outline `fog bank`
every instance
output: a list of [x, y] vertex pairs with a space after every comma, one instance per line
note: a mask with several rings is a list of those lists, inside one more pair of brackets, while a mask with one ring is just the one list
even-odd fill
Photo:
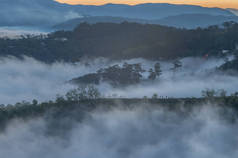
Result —
[[19, 39], [23, 37], [30, 36], [38, 36], [40, 35], [47, 36], [47, 35], [49, 32], [49, 30], [45, 30], [34, 28], [17, 27], [0, 27], [0, 38], [9, 39]]
[[[228, 95], [237, 91], [238, 81], [238, 75], [229, 75], [225, 73], [215, 70], [224, 63], [224, 59], [220, 58], [208, 58], [210, 59], [188, 57], [181, 59], [182, 67], [175, 72], [170, 69], [174, 67], [173, 66], [172, 61], [160, 61], [162, 71], [162, 75], [154, 81], [148, 82], [142, 82], [141, 84], [129, 86], [125, 88], [114, 88], [106, 83], [102, 83], [99, 88], [105, 95], [110, 97], [112, 94], [116, 94], [117, 97], [131, 98], [135, 97], [143, 97], [145, 96], [150, 97], [155, 93], [162, 97], [201, 97], [201, 91], [207, 89], [211, 89], [218, 90], [222, 89], [226, 90]], [[142, 63], [143, 68], [148, 71], [156, 62], [149, 61], [141, 59], [133, 59], [131, 60], [125, 61], [131, 64], [136, 63]], [[148, 72], [143, 74], [143, 78], [148, 78]], [[227, 60], [233, 60], [232, 56]]]
[[36, 99], [40, 101], [47, 101], [55, 98], [56, 94], [63, 94], [74, 87], [73, 85], [66, 84], [66, 81], [78, 76], [87, 73], [96, 71], [96, 67], [100, 67], [99, 64], [95, 64], [96, 66], [94, 68], [93, 66], [89, 67], [79, 63], [77, 64], [62, 63], [60, 62], [49, 65], [35, 60], [33, 58], [25, 57], [24, 60], [20, 60], [13, 57], [6, 58], [1, 58], [0, 63], [0, 72], [1, 76], [0, 81], [0, 100], [1, 104], [13, 104], [20, 101], [24, 100], [28, 101], [32, 101], [32, 99]]
[[212, 157], [223, 158], [236, 158], [238, 155], [237, 145], [238, 147], [238, 138], [237, 134], [238, 126], [237, 122], [231, 123], [225, 120], [223, 116], [219, 115], [219, 109], [212, 105], [206, 105], [201, 108], [195, 110], [185, 117], [175, 112], [169, 111], [162, 108], [148, 108], [146, 106], [129, 110], [116, 109], [109, 111], [97, 111], [90, 114], [90, 117], [84, 119], [81, 123], [75, 122], [73, 129], [68, 131], [69, 137], [62, 139], [58, 137], [46, 136], [45, 132], [47, 128], [45, 120], [41, 118], [24, 122], [19, 120], [13, 121], [4, 133], [0, 133], [0, 152], [2, 157], [21, 158], [63, 158], [67, 157], [72, 158], [80, 157], [89, 158], [144, 158], [154, 158], [158, 157], [175, 158], [208, 158]]
[[[65, 94], [70, 89], [71, 89], [77, 86], [65, 83], [73, 78], [87, 74], [96, 72], [98, 69], [107, 67], [116, 64], [122, 65], [125, 62], [132, 64], [133, 63], [141, 63], [143, 68], [147, 70], [155, 65], [155, 61], [149, 61], [142, 59], [137, 59], [115, 62], [104, 59], [86, 60], [86, 59], [74, 64], [61, 62], [57, 62], [49, 65], [38, 61], [32, 58], [26, 57], [22, 60], [17, 59], [13, 57], [0, 58], [0, 72], [1, 76], [0, 81], [0, 102], [4, 104], [13, 104], [22, 100], [31, 101], [34, 99], [41, 101], [47, 101], [55, 98], [56, 94]], [[154, 81], [150, 82], [143, 82], [138, 85], [135, 85], [124, 88], [114, 88], [106, 83], [102, 83], [97, 86], [103, 96], [108, 97], [115, 96], [120, 97], [141, 97], [146, 96], [151, 97], [155, 92], [160, 96], [167, 97], [201, 97], [201, 91], [207, 88], [214, 89], [223, 89], [229, 92], [228, 94], [236, 92], [238, 85], [238, 77], [214, 71], [219, 66], [224, 63], [223, 59], [212, 58], [208, 59], [196, 58], [185, 58], [181, 60], [183, 66], [176, 72], [170, 70], [173, 66], [172, 61], [160, 61], [162, 70], [162, 75]], [[144, 78], [148, 78], [148, 73], [143, 73]]]

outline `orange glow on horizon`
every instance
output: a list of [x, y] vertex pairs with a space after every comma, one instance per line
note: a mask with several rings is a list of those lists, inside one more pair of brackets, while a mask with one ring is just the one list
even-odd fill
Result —
[[207, 7], [211, 7], [230, 8], [238, 8], [238, 0], [55, 0], [62, 3], [75, 4], [94, 5], [101, 5], [109, 3], [122, 4], [126, 4], [133, 5], [143, 3], [164, 3], [181, 4], [185, 4], [198, 5]]

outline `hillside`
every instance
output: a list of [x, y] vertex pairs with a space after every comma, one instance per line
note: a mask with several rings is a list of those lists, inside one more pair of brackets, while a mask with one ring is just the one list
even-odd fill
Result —
[[87, 16], [89, 17], [84, 17], [72, 19], [62, 23], [58, 24], [54, 26], [53, 25], [53, 29], [60, 30], [72, 30], [82, 23], [94, 24], [99, 23], [115, 23], [119, 24], [126, 21], [129, 22], [134, 22], [143, 24], [148, 23], [153, 23], [153, 21], [151, 20], [135, 19], [119, 17], [105, 16]]
[[143, 24], [156, 24], [175, 27], [180, 28], [194, 29], [198, 27], [205, 28], [214, 25], [221, 25], [225, 22], [229, 22], [231, 21], [238, 22], [238, 17], [236, 16], [229, 16], [202, 14], [181, 14], [183, 15], [170, 16], [160, 19], [156, 20], [152, 20], [136, 19], [119, 17], [105, 16], [91, 16], [72, 19], [62, 23], [53, 26], [53, 29], [60, 30], [72, 30], [82, 23], [96, 24], [97, 23], [121, 23], [126, 21], [127, 22], [133, 22]]
[[218, 15], [200, 14], [183, 14], [181, 15], [171, 16], [155, 21], [155, 23], [163, 25], [177, 27], [182, 28], [186, 28], [191, 29], [199, 27], [205, 28], [214, 25], [221, 25], [225, 22], [234, 21], [234, 22], [238, 22], [238, 17], [236, 16], [226, 16]]
[[116, 4], [108, 4], [100, 6], [86, 5], [74, 5], [62, 4], [52, 0], [26, 0], [28, 1], [20, 0], [16, 0], [12, 1], [6, 0], [1, 0], [0, 13], [1, 14], [0, 21], [0, 26], [30, 26], [47, 27], [55, 25], [66, 21], [72, 19], [80, 17], [89, 16], [109, 16], [129, 18], [138, 19], [146, 19], [148, 20], [164, 18], [170, 16], [175, 16], [181, 14], [202, 14], [217, 15], [230, 16], [235, 15], [228, 10], [217, 8], [208, 8], [196, 6], [188, 5], [157, 4], [142, 4], [133, 6]]
[[[89, 114], [97, 110], [103, 110], [107, 111], [112, 110], [116, 108], [121, 109], [135, 109], [140, 107], [145, 108], [146, 104], [148, 109], [164, 108], [170, 111], [188, 115], [195, 107], [201, 108], [209, 102], [209, 101], [215, 105], [215, 104], [223, 109], [220, 109], [225, 111], [231, 109], [237, 112], [238, 108], [237, 109], [238, 100], [237, 96], [229, 96], [224, 98], [220, 97], [212, 98], [179, 98], [175, 99], [169, 98], [165, 98], [161, 99], [155, 98], [154, 99], [146, 98], [122, 99], [124, 98], [116, 99], [88, 99], [77, 101], [72, 101], [62, 98], [58, 98], [58, 100], [54, 101], [39, 103], [34, 99], [32, 103], [28, 102], [19, 102], [14, 105], [9, 105], [4, 107], [0, 105], [0, 128], [1, 126], [0, 134], [9, 123], [16, 118], [24, 120], [35, 119], [39, 117], [45, 117], [49, 122], [47, 123], [55, 123], [56, 129], [50, 128], [57, 134], [57, 129], [66, 131], [69, 129], [64, 129], [59, 126], [64, 123], [63, 118], [70, 118], [75, 121], [80, 121]], [[230, 116], [231, 118], [238, 115], [234, 112], [234, 116]], [[224, 112], [223, 117], [227, 117]], [[58, 123], [54, 122], [58, 119]], [[63, 125], [67, 126], [66, 124]]]
[[100, 6], [88, 6], [80, 5], [76, 6], [81, 13], [85, 15], [98, 16], [114, 16], [119, 17], [134, 18], [138, 18], [150, 20], [160, 19], [161, 18], [183, 14], [200, 14], [221, 15], [228, 16], [235, 15], [228, 10], [227, 10], [219, 8], [208, 8], [199, 6], [189, 5], [178, 5], [163, 3], [146, 3], [144, 4], [133, 5], [115, 4], [108, 4]]
[[[127, 1], [128, 4], [134, 3], [151, 2], [137, 5], [111, 4], [115, 2], [127, 3], [123, 0], [104, 0], [103, 5], [96, 5], [102, 0], [73, 0], [77, 3], [90, 4], [95, 5], [72, 5], [72, 0], [0, 0], [0, 150], [0, 158], [214, 158], [238, 158], [238, 88], [238, 9], [213, 8], [190, 5], [183, 0], [182, 4], [177, 4], [177, 0], [171, 1], [165, 0], [169, 3], [152, 3], [156, 0]], [[201, 2], [204, 6], [227, 6], [233, 2], [222, 2], [218, 4]], [[192, 4], [199, 4], [196, 2], [188, 2]]]
[[45, 62], [50, 62], [60, 60], [73, 62], [77, 61], [86, 56], [94, 58], [99, 57], [104, 57], [112, 59], [121, 59], [142, 58], [155, 60], [158, 59], [173, 59], [178, 57], [199, 56], [209, 55], [210, 56], [221, 54], [222, 50], [234, 50], [238, 42], [238, 24], [234, 23], [225, 23], [223, 28], [217, 26], [213, 26], [203, 29], [200, 28], [191, 30], [183, 29], [178, 29], [171, 27], [157, 25], [130, 23], [125, 22], [120, 24], [106, 23], [100, 23], [91, 25], [84, 23], [82, 24], [72, 31], [60, 31], [49, 34], [48, 37], [43, 36], [31, 37], [20, 39], [11, 40], [7, 39], [0, 39], [0, 55], [3, 56], [12, 55], [18, 57], [25, 55], [32, 57]]

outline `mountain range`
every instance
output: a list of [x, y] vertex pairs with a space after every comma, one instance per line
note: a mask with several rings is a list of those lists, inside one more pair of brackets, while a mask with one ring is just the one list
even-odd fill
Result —
[[144, 24], [156, 24], [175, 27], [182, 28], [193, 29], [199, 27], [205, 28], [206, 27], [213, 25], [220, 25], [224, 23], [225, 22], [231, 21], [238, 22], [238, 16], [225, 16], [219, 15], [199, 14], [183, 14], [181, 15], [171, 16], [164, 18], [156, 20], [132, 19], [134, 18], [113, 17], [111, 16], [91, 16], [72, 19], [62, 23], [53, 26], [54, 29], [59, 30], [72, 30], [82, 23], [96, 24], [97, 23], [113, 23], [132, 22]]
[[173, 16], [183, 14], [202, 14], [219, 15], [230, 16], [234, 15], [233, 13], [228, 10], [217, 8], [208, 8], [199, 6], [189, 5], [178, 5], [163, 3], [145, 3], [147, 4], [132, 5], [134, 6], [129, 5], [119, 4], [108, 4], [100, 6], [90, 6], [80, 5], [76, 6], [80, 12], [82, 14], [94, 16], [115, 16], [119, 17], [136, 18], [151, 20], [154, 20], [164, 18], [169, 16]]
[[226, 9], [228, 10], [234, 14], [234, 15], [238, 16], [238, 9], [228, 8]]
[[[86, 18], [89, 17], [118, 17], [137, 22], [148, 23], [169, 24], [173, 26], [174, 24], [169, 19], [176, 19], [178, 22], [176, 15], [180, 17], [178, 19], [189, 18], [193, 18], [192, 14], [193, 15], [209, 15], [202, 18], [208, 17], [207, 21], [214, 16], [217, 18], [223, 19], [227, 17], [230, 18], [236, 16], [235, 11], [231, 9], [209, 8], [199, 6], [189, 5], [178, 5], [162, 3], [156, 3], [154, 4], [150, 3], [135, 5], [113, 4], [107, 4], [99, 6], [89, 5], [72, 5], [59, 3], [53, 0], [16, 0], [12, 1], [6, 0], [1, 0], [0, 11], [0, 26], [51, 26], [65, 22], [69, 20], [75, 19], [82, 17]], [[196, 20], [197, 24], [199, 22]]]

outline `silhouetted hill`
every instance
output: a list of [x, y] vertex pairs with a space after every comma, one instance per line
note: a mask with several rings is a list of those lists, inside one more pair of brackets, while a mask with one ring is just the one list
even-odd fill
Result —
[[238, 42], [238, 23], [223, 23], [224, 27], [212, 26], [202, 29], [201, 28], [189, 30], [185, 29], [180, 29], [158, 25], [147, 24], [129, 23], [125, 22], [120, 24], [106, 23], [89, 24], [83, 23], [72, 31], [59, 31], [52, 33], [47, 37], [31, 37], [13, 40], [7, 39], [0, 39], [0, 55], [2, 56], [11, 55], [19, 57], [23, 55], [31, 56], [39, 60], [49, 62], [58, 60], [71, 61], [77, 61], [86, 56], [91, 57], [104, 57], [112, 59], [120, 59], [143, 58], [155, 60], [163, 58], [166, 59], [173, 59], [179, 57], [213, 55], [217, 55], [223, 51], [221, 50], [234, 50]]
[[76, 7], [64, 4], [61, 4], [53, 0], [16, 0], [12, 1], [6, 0], [1, 0], [0, 11], [0, 26], [39, 26], [37, 27], [44, 26], [49, 26], [74, 18], [79, 17], [79, 13], [74, 9]]
[[58, 24], [52, 27], [55, 29], [60, 30], [72, 30], [78, 26], [80, 24], [85, 22], [89, 24], [104, 23], [118, 23], [118, 24], [126, 21], [129, 22], [135, 22], [144, 24], [145, 23], [153, 23], [152, 20], [135, 19], [119, 17], [105, 16], [88, 16], [90, 17], [85, 17], [72, 19], [62, 23]]
[[[42, 118], [46, 119], [47, 126], [46, 135], [55, 135], [59, 136], [72, 128], [73, 123], [81, 121], [89, 116], [89, 114], [94, 112], [99, 109], [107, 111], [111, 110], [120, 109], [133, 109], [140, 108], [154, 109], [163, 108], [172, 112], [176, 112], [181, 114], [185, 117], [186, 116], [191, 116], [195, 107], [200, 108], [208, 102], [207, 106], [212, 103], [218, 105], [212, 107], [220, 107], [221, 116], [231, 121], [233, 117], [237, 117], [238, 107], [237, 109], [238, 100], [237, 93], [235, 96], [223, 97], [201, 98], [189, 98], [167, 99], [146, 99], [148, 98], [140, 99], [88, 99], [76, 101], [67, 100], [63, 98], [59, 98], [55, 101], [44, 102], [38, 104], [36, 100], [32, 103], [27, 102], [17, 103], [14, 105], [0, 106], [0, 132], [3, 132], [7, 127], [14, 119], [27, 120]], [[229, 111], [234, 110], [234, 113], [229, 113]]]
[[159, 4], [143, 4], [131, 6], [130, 5], [112, 4], [108, 4], [100, 6], [86, 5], [74, 5], [62, 4], [52, 0], [1, 0], [0, 11], [0, 26], [51, 26], [65, 21], [71, 19], [79, 17], [86, 15], [93, 16], [109, 16], [129, 18], [138, 19], [146, 19], [148, 20], [164, 18], [170, 16], [174, 16], [182, 14], [204, 14], [215, 15], [231, 16], [235, 15], [228, 10], [217, 8], [207, 8], [198, 6], [186, 5]]
[[148, 3], [144, 4], [132, 5], [112, 4], [108, 4], [100, 6], [87, 6], [79, 5], [77, 6], [80, 12], [81, 13], [86, 15], [97, 16], [113, 16], [120, 17], [135, 18], [151, 20], [154, 20], [170, 16], [173, 16], [183, 14], [204, 14], [217, 15], [232, 16], [233, 14], [229, 11], [224, 9], [216, 8], [208, 8], [199, 6], [189, 5], [178, 5], [163, 3]]
[[181, 14], [183, 15], [170, 16], [159, 20], [153, 23], [155, 23], [163, 25], [178, 27], [183, 28], [188, 28], [207, 27], [213, 25], [220, 25], [225, 22], [231, 21], [238, 22], [238, 17], [236, 16], [226, 16], [218, 15], [200, 14]]
[[171, 16], [157, 20], [152, 20], [136, 19], [119, 17], [103, 16], [93, 16], [78, 18], [66, 21], [66, 22], [55, 25], [53, 28], [59, 30], [72, 30], [80, 24], [85, 22], [90, 24], [103, 23], [121, 23], [126, 21], [127, 22], [134, 22], [144, 24], [157, 24], [176, 27], [181, 28], [186, 28], [191, 29], [195, 28], [200, 27], [204, 28], [213, 25], [220, 25], [224, 23], [224, 22], [235, 21], [233, 22], [238, 22], [238, 17], [236, 16], [217, 16], [206, 14], [181, 14], [183, 15]]

